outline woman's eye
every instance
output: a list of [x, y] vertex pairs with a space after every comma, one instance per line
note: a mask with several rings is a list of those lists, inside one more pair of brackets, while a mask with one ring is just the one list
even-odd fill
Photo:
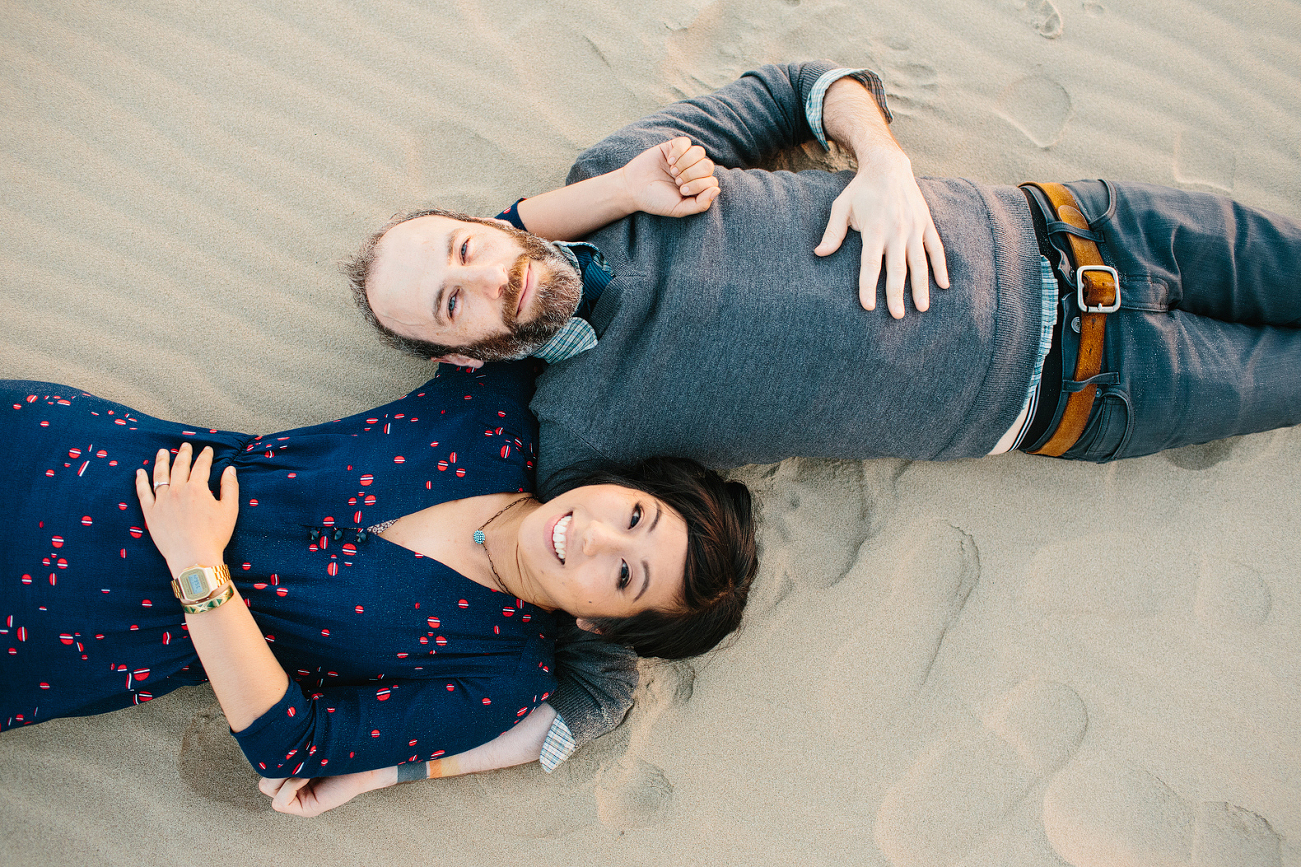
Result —
[[622, 590], [626, 589], [630, 581], [630, 569], [626, 561], [621, 561], [618, 584], [618, 589]]
[[455, 313], [459, 306], [459, 291], [454, 291], [449, 297], [447, 305], [447, 309], [448, 319], [453, 318]]
[[636, 527], [640, 522], [642, 515], [642, 509], [639, 504], [634, 507], [631, 518], [630, 528]]
[[468, 249], [469, 241], [467, 238], [461, 246], [460, 251], [462, 264], [465, 264], [468, 260]]

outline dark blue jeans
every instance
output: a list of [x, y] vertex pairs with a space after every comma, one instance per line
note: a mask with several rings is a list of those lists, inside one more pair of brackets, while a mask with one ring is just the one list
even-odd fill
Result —
[[[1170, 448], [1301, 423], [1301, 224], [1218, 196], [1139, 183], [1082, 181], [1068, 184], [1092, 228], [1101, 233], [1103, 258], [1119, 272], [1123, 307], [1107, 317], [1103, 371], [1114, 381], [1101, 385], [1082, 438], [1063, 457], [1097, 462], [1139, 456]], [[1069, 325], [1078, 312], [1073, 296], [1062, 300], [1063, 368], [1068, 379], [1074, 368], [1078, 335]]]

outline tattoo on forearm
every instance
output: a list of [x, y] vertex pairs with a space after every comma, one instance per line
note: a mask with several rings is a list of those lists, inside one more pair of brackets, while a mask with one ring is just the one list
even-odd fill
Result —
[[426, 762], [410, 762], [401, 764], [397, 766], [397, 783], [403, 783], [428, 779], [428, 770]]

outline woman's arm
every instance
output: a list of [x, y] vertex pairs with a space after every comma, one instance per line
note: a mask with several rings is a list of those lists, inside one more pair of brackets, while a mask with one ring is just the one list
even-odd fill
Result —
[[456, 755], [426, 762], [410, 763], [351, 774], [312, 778], [264, 778], [259, 783], [260, 791], [272, 798], [272, 806], [277, 811], [305, 817], [315, 816], [341, 805], [360, 794], [399, 783], [476, 773], [537, 761], [544, 741], [557, 713], [549, 705], [544, 703], [534, 710], [521, 722], [492, 741]]
[[[166, 560], [174, 578], [191, 566], [221, 566], [234, 527], [238, 509], [238, 484], [234, 467], [228, 467], [221, 476], [220, 498], [214, 498], [208, 486], [214, 451], [207, 446], [191, 464], [192, 446], [184, 442], [169, 467], [169, 453], [163, 449], [157, 454], [152, 483], [144, 469], [137, 470], [136, 488], [151, 537]], [[231, 728], [237, 732], [249, 726], [283, 697], [290, 679], [271, 652], [254, 619], [236, 589], [233, 598], [218, 608], [185, 616], [188, 633]]]
[[714, 165], [700, 146], [693, 146], [689, 138], [680, 136], [648, 148], [619, 169], [521, 201], [517, 208], [520, 219], [531, 233], [550, 240], [576, 240], [637, 211], [672, 217], [679, 217], [704, 212], [718, 195], [718, 182], [713, 176]]

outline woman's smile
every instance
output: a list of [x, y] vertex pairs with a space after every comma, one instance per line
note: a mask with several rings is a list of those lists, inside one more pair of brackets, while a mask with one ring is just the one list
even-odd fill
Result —
[[562, 564], [566, 561], [566, 534], [572, 522], [572, 513], [562, 516], [554, 525], [551, 534], [552, 546], [555, 553]]

